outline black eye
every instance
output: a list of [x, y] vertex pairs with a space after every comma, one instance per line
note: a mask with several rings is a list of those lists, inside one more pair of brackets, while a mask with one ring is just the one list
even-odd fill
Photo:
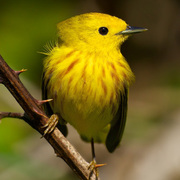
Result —
[[100, 27], [99, 29], [99, 33], [102, 35], [106, 35], [108, 32], [108, 28], [104, 27]]

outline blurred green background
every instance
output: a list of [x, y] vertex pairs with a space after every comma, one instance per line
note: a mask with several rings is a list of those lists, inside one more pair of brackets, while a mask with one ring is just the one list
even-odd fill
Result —
[[[121, 147], [117, 149], [115, 153], [109, 154], [103, 145], [96, 145], [97, 157], [97, 161], [101, 163], [107, 163], [108, 165], [100, 170], [100, 175], [102, 179], [125, 180], [144, 180], [151, 176], [151, 180], [165, 180], [164, 176], [169, 180], [180, 180], [179, 168], [170, 168], [180, 164], [180, 159], [179, 155], [180, 145], [179, 136], [175, 135], [171, 138], [167, 138], [163, 141], [163, 137], [171, 137], [168, 133], [175, 132], [174, 127], [178, 127], [180, 106], [180, 30], [180, 0], [160, 0], [156, 1], [148, 0], [118, 0], [65, 0], [28, 0], [24, 1], [18, 0], [10, 0], [4, 1], [0, 0], [0, 53], [6, 61], [13, 69], [18, 70], [24, 68], [29, 70], [20, 76], [22, 81], [35, 98], [41, 99], [41, 82], [42, 64], [44, 56], [40, 52], [44, 51], [44, 47], [47, 43], [52, 42], [56, 39], [56, 24], [61, 21], [75, 15], [87, 12], [97, 11], [114, 15], [123, 19], [132, 26], [148, 27], [149, 31], [132, 37], [122, 46], [122, 53], [126, 58], [136, 76], [136, 81], [130, 89], [129, 108], [127, 123], [124, 136]], [[7, 119], [2, 120], [0, 126], [0, 180], [6, 180], [17, 179], [30, 180], [34, 179], [41, 180], [62, 180], [77, 179], [68, 166], [60, 159], [56, 157], [51, 147], [45, 140], [41, 139], [39, 134], [23, 121], [16, 119]], [[3, 85], [0, 85], [0, 111], [4, 111], [23, 112], [17, 103]], [[90, 144], [82, 142], [75, 130], [70, 126], [70, 134], [67, 139], [74, 145], [87, 161], [91, 160]], [[163, 169], [162, 178], [156, 176], [152, 177], [152, 174], [159, 174], [160, 170], [155, 166], [156, 154], [161, 150], [162, 154], [168, 148], [167, 154], [162, 157], [167, 158], [165, 162], [171, 166]], [[142, 167], [146, 157], [149, 157], [151, 153], [153, 154], [149, 161], [151, 165], [146, 172], [146, 176], [138, 175], [136, 171], [138, 167]], [[172, 142], [172, 139], [177, 146], [177, 154], [171, 152], [173, 144], [165, 146], [166, 142]], [[172, 153], [176, 158], [176, 162], [172, 165], [168, 159], [172, 159]], [[163, 167], [164, 161], [157, 167]], [[164, 142], [163, 148], [159, 145]], [[150, 152], [155, 147], [154, 153]], [[131, 176], [126, 174], [133, 174], [133, 179]], [[176, 130], [180, 132], [180, 127]]]

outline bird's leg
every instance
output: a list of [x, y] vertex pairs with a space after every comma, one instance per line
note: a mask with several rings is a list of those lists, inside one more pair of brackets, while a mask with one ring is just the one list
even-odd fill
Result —
[[58, 115], [57, 114], [53, 114], [53, 116], [52, 114], [48, 121], [42, 128], [46, 128], [44, 132], [43, 137], [47, 134], [50, 134], [55, 128], [58, 123], [59, 119]]
[[99, 175], [98, 168], [95, 166], [97, 165], [96, 162], [95, 151], [94, 144], [94, 140], [92, 137], [91, 141], [91, 145], [92, 157], [92, 161], [91, 161], [88, 169], [90, 169], [95, 172], [96, 176], [97, 179]]
[[91, 171], [94, 171], [97, 179], [98, 179], [99, 173], [99, 172], [98, 168], [103, 166], [107, 164], [97, 164], [96, 161], [95, 151], [94, 144], [94, 140], [92, 137], [91, 142], [92, 156], [92, 161], [91, 161], [88, 169], [91, 169]]

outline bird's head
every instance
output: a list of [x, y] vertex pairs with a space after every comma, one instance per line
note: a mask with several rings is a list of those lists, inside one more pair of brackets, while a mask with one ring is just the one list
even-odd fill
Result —
[[132, 27], [126, 24], [126, 22], [114, 16], [106, 15], [108, 14], [96, 13], [86, 13], [88, 14], [84, 14], [76, 16], [59, 23], [57, 27], [58, 29], [58, 36], [60, 40], [60, 42], [78, 49], [80, 50], [97, 51], [106, 51], [110, 50], [111, 51], [115, 49], [119, 49], [121, 45], [128, 37], [130, 34], [141, 32], [147, 30], [144, 28], [138, 28]]

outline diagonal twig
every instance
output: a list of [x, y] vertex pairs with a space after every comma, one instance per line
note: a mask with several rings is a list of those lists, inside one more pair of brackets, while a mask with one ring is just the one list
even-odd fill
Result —
[[[4, 84], [5, 86], [11, 93], [23, 109], [25, 113], [23, 114], [17, 113], [1, 112], [0, 116], [0, 120], [1, 118], [10, 117], [14, 117], [18, 118], [23, 119], [32, 127], [42, 134], [44, 133], [44, 129], [42, 127], [47, 123], [49, 118], [48, 118], [40, 105], [44, 102], [42, 101], [38, 101], [35, 99], [33, 97], [24, 86], [20, 80], [18, 75], [26, 70], [16, 71], [12, 70], [3, 59], [1, 55], [0, 57], [0, 83]], [[44, 136], [45, 138], [53, 148], [56, 154], [64, 160], [74, 172], [78, 175], [80, 179], [85, 180], [89, 179], [89, 175], [91, 174], [91, 170], [88, 170], [89, 165], [69, 142], [57, 128], [55, 128], [55, 130], [50, 134], [48, 134]], [[95, 180], [96, 178], [94, 174], [94, 172], [92, 176], [91, 175], [91, 180]]]

